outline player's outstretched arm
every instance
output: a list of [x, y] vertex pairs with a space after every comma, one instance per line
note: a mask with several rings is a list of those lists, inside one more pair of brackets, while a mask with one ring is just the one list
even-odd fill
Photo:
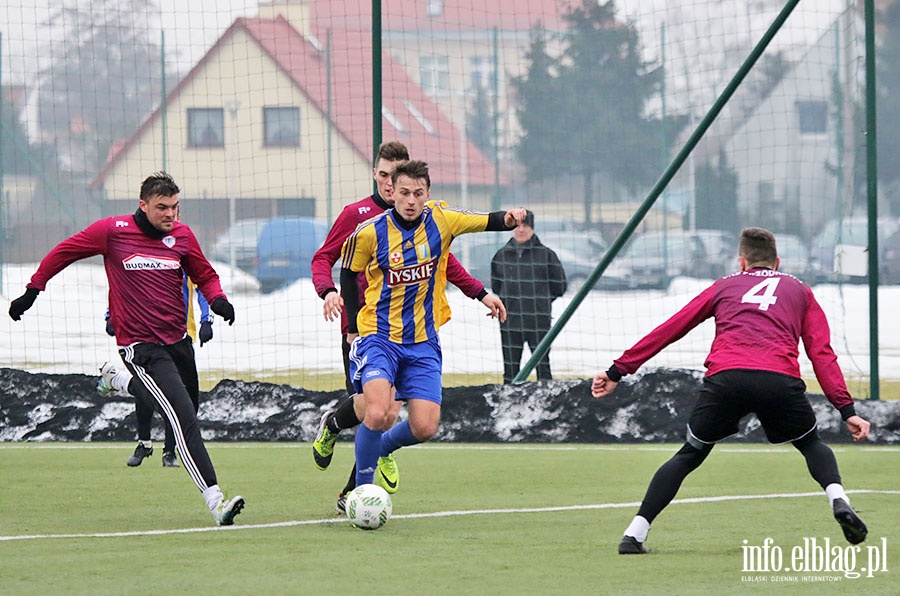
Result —
[[867, 439], [870, 429], [870, 423], [866, 420], [857, 415], [853, 415], [846, 419], [845, 423], [854, 441], [862, 441]]
[[606, 371], [596, 374], [592, 382], [591, 391], [593, 398], [601, 398], [611, 393], [616, 387], [618, 383], [613, 381], [608, 376]]
[[33, 288], [27, 288], [24, 294], [11, 302], [9, 310], [9, 316], [15, 321], [19, 321], [21, 318], [24, 312], [31, 308], [40, 291]]

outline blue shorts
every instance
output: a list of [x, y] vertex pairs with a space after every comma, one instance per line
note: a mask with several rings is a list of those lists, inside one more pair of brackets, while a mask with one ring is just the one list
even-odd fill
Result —
[[435, 337], [424, 342], [404, 345], [395, 343], [377, 335], [358, 337], [350, 346], [350, 375], [356, 392], [361, 394], [364, 383], [379, 378], [387, 379], [391, 385], [396, 388], [396, 400], [421, 399], [442, 404], [442, 354], [439, 338]]

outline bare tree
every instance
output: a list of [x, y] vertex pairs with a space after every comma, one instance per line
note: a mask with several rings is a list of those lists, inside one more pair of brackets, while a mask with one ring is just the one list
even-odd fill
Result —
[[96, 0], [89, 4], [63, 0], [54, 10], [44, 26], [50, 31], [44, 51], [51, 61], [41, 72], [38, 104], [41, 135], [57, 144], [62, 166], [76, 174], [94, 176], [102, 166], [113, 142], [130, 134], [158, 101], [162, 68], [160, 46], [151, 39], [154, 17], [158, 10], [152, 0]]

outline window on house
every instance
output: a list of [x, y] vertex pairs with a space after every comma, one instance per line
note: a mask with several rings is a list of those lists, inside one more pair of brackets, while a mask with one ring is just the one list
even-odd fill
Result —
[[469, 60], [469, 90], [482, 89], [492, 89], [493, 79], [492, 65], [489, 57], [485, 56], [472, 56]]
[[449, 60], [447, 56], [422, 56], [420, 59], [420, 85], [426, 94], [430, 96], [447, 95], [450, 90], [450, 81]]
[[224, 147], [224, 110], [220, 108], [189, 108], [187, 112], [188, 122], [188, 147]]
[[823, 134], [827, 133], [828, 108], [827, 102], [823, 101], [796, 101], [800, 134]]
[[263, 111], [264, 121], [264, 145], [268, 147], [300, 147], [300, 111], [298, 107], [264, 107]]

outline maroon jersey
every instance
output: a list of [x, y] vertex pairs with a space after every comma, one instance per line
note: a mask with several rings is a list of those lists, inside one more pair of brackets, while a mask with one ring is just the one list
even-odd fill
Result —
[[187, 225], [176, 222], [171, 232], [159, 238], [150, 237], [140, 230], [132, 214], [100, 220], [54, 247], [42, 261], [27, 287], [44, 291], [48, 281], [68, 265], [78, 260], [102, 254], [109, 285], [109, 304], [110, 318], [119, 345], [128, 345], [138, 342], [172, 344], [184, 338], [186, 331], [185, 307], [182, 292], [183, 277], [185, 273], [195, 282], [211, 305], [217, 298], [225, 298], [218, 276], [204, 255], [193, 233]]
[[824, 313], [809, 287], [793, 276], [765, 268], [756, 268], [721, 278], [613, 362], [622, 375], [633, 373], [645, 362], [708, 318], [714, 317], [716, 326], [715, 337], [705, 364], [708, 376], [730, 369], [758, 370], [779, 373], [801, 379], [798, 357], [801, 338], [816, 376], [826, 396], [836, 408], [851, 404], [852, 400], [830, 342], [830, 329]]
[[[317, 250], [312, 259], [311, 266], [312, 280], [316, 291], [320, 298], [324, 298], [329, 291], [336, 290], [332, 275], [332, 268], [341, 257], [341, 250], [344, 243], [360, 224], [390, 208], [379, 196], [373, 195], [345, 207], [337, 217], [321, 247]], [[469, 298], [477, 298], [485, 288], [484, 284], [472, 277], [451, 252], [448, 259], [446, 275], [448, 282], [456, 286]], [[365, 290], [367, 286], [365, 275], [361, 274], [357, 276], [359, 288], [360, 308], [364, 303]], [[342, 334], [347, 334], [349, 327], [345, 308], [341, 314], [341, 326]]]

